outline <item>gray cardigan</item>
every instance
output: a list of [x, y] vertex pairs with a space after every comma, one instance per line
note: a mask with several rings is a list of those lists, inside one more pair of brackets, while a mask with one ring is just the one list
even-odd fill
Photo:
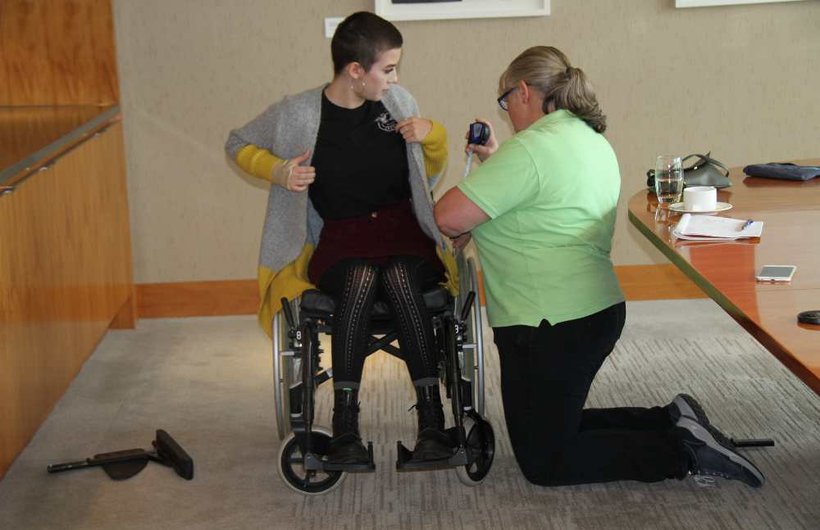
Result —
[[[314, 153], [321, 116], [321, 96], [325, 85], [291, 96], [287, 96], [242, 127], [231, 131], [225, 147], [231, 160], [236, 160], [237, 153], [249, 144], [268, 150], [277, 157], [284, 159], [294, 158], [309, 147]], [[318, 242], [323, 222], [314, 208], [307, 192], [293, 192], [271, 184], [260, 250], [260, 264], [276, 272], [295, 259], [307, 243], [314, 245]], [[444, 245], [435, 223], [429, 185], [426, 177], [422, 147], [420, 143], [408, 143], [407, 152], [412, 203], [421, 228], [441, 249]], [[400, 86], [393, 84], [382, 102], [395, 120], [399, 121], [418, 114], [417, 104], [408, 91]]]

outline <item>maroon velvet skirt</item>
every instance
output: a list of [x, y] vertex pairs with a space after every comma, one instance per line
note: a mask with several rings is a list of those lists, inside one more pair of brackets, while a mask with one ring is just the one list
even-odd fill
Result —
[[323, 275], [329, 268], [343, 259], [356, 258], [365, 259], [379, 265], [387, 262], [389, 258], [397, 256], [415, 256], [423, 258], [443, 272], [443, 267], [437, 255], [434, 242], [422, 231], [414, 214], [411, 202], [407, 199], [381, 208], [365, 216], [336, 220], [325, 220], [318, 245], [313, 254], [308, 269], [308, 275], [311, 282], [317, 284]]

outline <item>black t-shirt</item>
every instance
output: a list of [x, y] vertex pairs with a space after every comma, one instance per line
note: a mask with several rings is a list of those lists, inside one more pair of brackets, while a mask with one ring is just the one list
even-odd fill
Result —
[[309, 197], [322, 219], [343, 219], [367, 215], [381, 207], [410, 197], [406, 144], [403, 138], [395, 129], [396, 122], [381, 102], [368, 100], [358, 108], [348, 109], [332, 104], [323, 93], [320, 125], [312, 164], [316, 170], [316, 178], [309, 188]]

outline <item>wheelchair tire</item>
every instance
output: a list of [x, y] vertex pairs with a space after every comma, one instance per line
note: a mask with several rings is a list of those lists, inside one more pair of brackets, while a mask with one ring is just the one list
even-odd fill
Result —
[[495, 447], [494, 433], [491, 424], [482, 418], [475, 419], [470, 416], [465, 416], [463, 420], [467, 439], [466, 444], [468, 453], [474, 458], [472, 463], [455, 469], [459, 481], [466, 486], [477, 486], [483, 482], [488, 474], [493, 463]]
[[[339, 487], [346, 477], [346, 473], [342, 471], [305, 471], [303, 465], [303, 455], [294, 433], [291, 432], [286, 438], [280, 448], [277, 468], [280, 476], [286, 485], [296, 492], [307, 495], [318, 495], [327, 493]], [[332, 437], [326, 429], [315, 427], [312, 431], [313, 444], [320, 447], [326, 447]]]

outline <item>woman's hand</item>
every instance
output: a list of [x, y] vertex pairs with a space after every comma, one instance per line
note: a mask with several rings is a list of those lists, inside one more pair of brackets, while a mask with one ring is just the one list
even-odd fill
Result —
[[[494, 129], [490, 121], [482, 118], [476, 118], [475, 120], [483, 123], [487, 125], [490, 131], [490, 135], [487, 143], [483, 145], [473, 144], [467, 144], [465, 147], [465, 152], [468, 153], [471, 151], [477, 155], [479, 159], [483, 162], [498, 149], [498, 143], [494, 131]], [[468, 139], [469, 132], [465, 136], [465, 140]]]
[[301, 166], [300, 164], [306, 161], [312, 155], [309, 149], [302, 154], [274, 166], [272, 173], [272, 182], [281, 186], [291, 191], [301, 192], [306, 190], [315, 180], [315, 168], [312, 166]]
[[471, 240], [471, 232], [467, 232], [459, 235], [450, 239], [453, 247], [456, 251], [464, 250], [463, 249]]
[[416, 117], [411, 117], [397, 123], [396, 127], [396, 131], [403, 136], [404, 140], [409, 143], [419, 143], [428, 135], [432, 128], [432, 122], [428, 119]]

